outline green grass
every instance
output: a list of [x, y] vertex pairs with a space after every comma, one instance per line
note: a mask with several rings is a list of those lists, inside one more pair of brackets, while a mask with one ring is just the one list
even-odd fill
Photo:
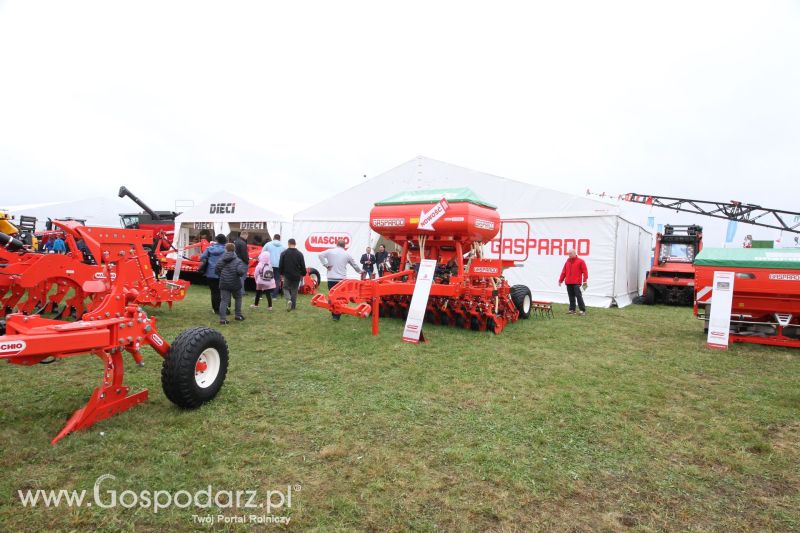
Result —
[[[73, 509], [22, 508], [17, 497], [18, 488], [92, 489], [97, 476], [108, 473], [118, 478], [107, 486], [118, 491], [228, 489], [266, 491], [296, 484], [289, 529], [329, 531], [527, 531], [532, 529], [583, 530], [800, 530], [800, 352], [741, 344], [725, 352], [706, 350], [701, 325], [686, 308], [632, 306], [624, 309], [591, 310], [586, 317], [566, 317], [564, 306], [556, 306], [556, 318], [512, 323], [500, 336], [426, 325], [429, 344], [416, 346], [401, 343], [402, 322], [384, 318], [378, 338], [370, 337], [370, 321], [345, 317], [337, 324], [303, 297], [296, 313], [247, 311], [248, 321], [223, 327], [232, 353], [228, 379], [218, 398], [196, 411], [180, 411], [167, 401], [160, 388], [160, 359], [148, 349], [144, 369], [128, 363], [126, 381], [133, 389], [150, 388], [150, 401], [49, 446], [49, 441], [72, 411], [84, 404], [102, 369], [96, 357], [78, 357], [43, 367], [0, 367], [0, 530], [180, 531], [209, 528], [192, 523], [191, 516], [205, 510]], [[161, 332], [170, 340], [188, 325], [215, 325], [205, 287], [196, 287], [173, 311], [157, 310]], [[216, 526], [237, 531], [279, 526]]]

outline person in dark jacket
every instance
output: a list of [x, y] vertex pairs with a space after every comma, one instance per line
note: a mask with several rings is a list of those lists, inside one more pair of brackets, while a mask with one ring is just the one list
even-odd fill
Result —
[[375, 260], [377, 268], [377, 273], [379, 277], [383, 276], [387, 266], [387, 260], [389, 256], [388, 252], [386, 250], [385, 246], [382, 244], [380, 244], [377, 252], [375, 255]]
[[287, 312], [296, 309], [297, 294], [300, 282], [306, 274], [306, 267], [303, 254], [296, 247], [296, 242], [293, 238], [288, 240], [288, 248], [282, 252], [279, 263], [279, 267], [283, 280], [283, 285], [284, 297], [286, 301]]
[[228, 324], [227, 315], [227, 309], [233, 296], [235, 302], [235, 320], [240, 321], [244, 320], [242, 313], [242, 276], [246, 273], [247, 269], [245, 265], [235, 253], [235, 246], [232, 242], [225, 245], [225, 252], [217, 262], [215, 267], [215, 271], [219, 278], [219, 284], [221, 299], [219, 310], [220, 324]]
[[588, 270], [585, 261], [578, 257], [574, 249], [568, 251], [568, 258], [562, 270], [559, 280], [559, 287], [562, 283], [566, 282], [569, 301], [569, 314], [575, 314], [576, 305], [576, 298], [580, 312], [579, 315], [585, 315], [586, 310], [581, 291], [581, 283], [585, 291], [587, 287], [588, 277]]
[[241, 231], [238, 238], [234, 241], [235, 249], [235, 253], [239, 259], [243, 262], [246, 268], [245, 274], [242, 277], [242, 288], [241, 290], [243, 296], [244, 294], [244, 286], [247, 275], [247, 269], [249, 266], [249, 256], [247, 243], [248, 233], [247, 231]]
[[208, 247], [202, 254], [200, 259], [201, 263], [205, 263], [205, 270], [200, 273], [205, 275], [211, 294], [211, 303], [214, 314], [219, 313], [219, 307], [221, 298], [219, 284], [219, 278], [215, 268], [219, 260], [225, 252], [225, 246], [227, 242], [227, 238], [222, 234], [218, 234], [215, 239], [215, 242]]
[[376, 260], [376, 256], [372, 252], [371, 248], [367, 245], [365, 252], [360, 259], [360, 263], [362, 267], [361, 279], [369, 279], [373, 278], [374, 274], [374, 267]]

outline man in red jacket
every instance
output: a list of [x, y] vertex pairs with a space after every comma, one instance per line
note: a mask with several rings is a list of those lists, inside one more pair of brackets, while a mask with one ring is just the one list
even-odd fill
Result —
[[581, 315], [585, 315], [585, 305], [582, 297], [581, 288], [581, 284], [586, 290], [588, 279], [588, 270], [585, 261], [578, 257], [574, 249], [568, 251], [568, 258], [563, 268], [559, 281], [559, 287], [566, 281], [569, 303], [569, 314], [575, 314], [576, 310], [576, 298], [578, 303], [578, 307]]

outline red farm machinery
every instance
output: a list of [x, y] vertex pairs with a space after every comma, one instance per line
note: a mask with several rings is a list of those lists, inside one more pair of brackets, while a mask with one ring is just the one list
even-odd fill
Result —
[[[93, 354], [101, 359], [103, 366], [102, 379], [85, 406], [77, 410], [51, 443], [56, 442], [71, 432], [85, 428], [145, 401], [148, 395], [147, 389], [129, 395], [129, 388], [123, 384], [123, 353], [128, 352], [137, 364], [143, 365], [142, 348], [149, 345], [163, 358], [162, 384], [166, 397], [182, 408], [194, 408], [215, 397], [223, 383], [227, 371], [228, 349], [224, 338], [213, 329], [193, 328], [182, 332], [171, 345], [157, 331], [155, 318], [147, 315], [139, 304], [152, 301], [155, 281], [144, 246], [151, 241], [151, 231], [80, 226], [77, 222], [55, 222], [70, 240], [82, 239], [97, 264], [89, 265], [69, 255], [25, 253], [18, 240], [0, 232], [0, 241], [4, 246], [0, 259], [0, 295], [4, 298], [0, 323], [0, 358], [14, 364], [29, 366], [83, 354]], [[17, 303], [29, 312], [7, 312], [14, 301], [19, 287], [28, 295]], [[61, 300], [74, 309], [80, 309], [76, 320], [68, 321], [75, 316], [58, 309]], [[56, 312], [56, 318], [44, 318], [51, 312]], [[174, 289], [185, 293], [185, 287]]]
[[[712, 300], [714, 273], [718, 271], [732, 272], [734, 276], [729, 341], [796, 347], [800, 347], [800, 248], [763, 249], [749, 248], [707, 248], [702, 250], [699, 237], [694, 250], [694, 263], [691, 268], [692, 275], [695, 315], [704, 320], [708, 329]], [[621, 197], [627, 201], [769, 228], [789, 233], [800, 234], [800, 213], [768, 208], [736, 201], [719, 202], [647, 195], [632, 193]], [[686, 260], [685, 279], [689, 279], [690, 269]], [[657, 243], [656, 260], [661, 256]], [[652, 270], [648, 280], [648, 293], [652, 276]], [[688, 240], [684, 243], [687, 247], [693, 244]]]
[[179, 213], [172, 211], [155, 211], [151, 208], [124, 186], [121, 186], [118, 192], [118, 196], [122, 198], [126, 196], [144, 210], [139, 213], [130, 213], [120, 214], [122, 226], [127, 229], [151, 230], [154, 238], [162, 234], [170, 244], [174, 234], [174, 222]]
[[[149, 230], [123, 230], [116, 228], [86, 227], [75, 221], [53, 221], [54, 228], [51, 232], [64, 239], [67, 252], [63, 254], [30, 252], [22, 246], [14, 244], [15, 239], [4, 234], [8, 244], [0, 250], [0, 317], [16, 312], [26, 314], [47, 314], [57, 318], [71, 317], [78, 318], [97, 307], [111, 287], [106, 281], [108, 274], [102, 263], [102, 251], [91, 245], [98, 234], [107, 234], [116, 237], [124, 236], [130, 239], [128, 258], [137, 267], [125, 269], [125, 278], [111, 280], [135, 292], [137, 304], [159, 307], [163, 302], [172, 307], [173, 302], [184, 300], [189, 283], [182, 280], [169, 281], [158, 279], [153, 269], [151, 258], [146, 248], [153, 240]], [[114, 278], [120, 274], [112, 272]]]
[[646, 276], [644, 293], [643, 295], [645, 303], [650, 304], [660, 303], [691, 306], [694, 299], [694, 280], [695, 276], [694, 259], [702, 248], [702, 227], [696, 225], [684, 226], [665, 225], [663, 232], [657, 234], [655, 243], [653, 264]]
[[761, 249], [707, 248], [696, 258], [696, 298], [694, 312], [697, 317], [704, 320], [708, 328], [713, 297], [714, 275], [716, 271], [733, 272], [733, 297], [729, 340], [733, 342], [743, 342], [800, 348], [800, 249]]
[[421, 259], [436, 260], [435, 272], [425, 313], [426, 322], [474, 330], [500, 333], [508, 323], [529, 318], [534, 309], [541, 313], [549, 312], [550, 304], [534, 302], [529, 288], [523, 285], [510, 286], [503, 276], [503, 269], [517, 265], [512, 261], [485, 257], [482, 244], [491, 240], [501, 231], [502, 223], [494, 205], [479, 200], [470, 189], [439, 189], [400, 193], [374, 205], [370, 214], [370, 226], [377, 233], [401, 247], [401, 266], [398, 272], [388, 273], [377, 279], [345, 280], [334, 286], [328, 295], [318, 294], [312, 298], [312, 304], [338, 314], [347, 314], [365, 318], [372, 315], [372, 333], [377, 336], [380, 317], [407, 317]]

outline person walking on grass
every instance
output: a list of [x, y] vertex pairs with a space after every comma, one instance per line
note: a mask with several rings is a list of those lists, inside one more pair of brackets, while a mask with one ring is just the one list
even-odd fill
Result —
[[234, 243], [229, 243], [225, 245], [225, 252], [218, 261], [215, 267], [215, 271], [219, 278], [219, 284], [221, 299], [219, 310], [220, 324], [224, 325], [228, 324], [227, 315], [227, 310], [233, 296], [235, 303], [235, 320], [242, 321], [245, 319], [242, 313], [242, 276], [246, 274], [247, 268], [244, 262], [235, 253], [236, 248]]
[[221, 298], [219, 284], [219, 277], [216, 271], [216, 267], [217, 263], [224, 253], [227, 240], [224, 234], [218, 234], [215, 239], [215, 242], [208, 247], [202, 254], [200, 259], [201, 263], [199, 273], [205, 276], [210, 290], [211, 298], [211, 305], [214, 313], [218, 315]]
[[272, 240], [265, 244], [262, 250], [270, 253], [270, 255], [276, 286], [273, 290], [272, 298], [278, 298], [280, 294], [282, 278], [279, 266], [281, 254], [286, 250], [281, 241], [281, 236], [278, 234], [274, 234]]
[[568, 250], [568, 256], [559, 279], [559, 287], [566, 282], [569, 301], [569, 314], [576, 314], [576, 299], [580, 315], [585, 315], [586, 310], [581, 290], [581, 284], [584, 291], [587, 287], [588, 277], [588, 270], [585, 261], [578, 257], [574, 249]]
[[[347, 278], [347, 264], [351, 265], [356, 272], [361, 274], [362, 270], [355, 261], [345, 249], [345, 240], [339, 240], [336, 247], [325, 251], [319, 255], [320, 262], [327, 270], [327, 283], [329, 291], [337, 284], [341, 281]], [[332, 319], [338, 321], [341, 315], [332, 313]]]
[[274, 276], [274, 271], [271, 262], [270, 253], [266, 251], [262, 251], [259, 256], [257, 265], [254, 272], [254, 277], [256, 284], [256, 289], [255, 302], [249, 307], [254, 308], [258, 308], [261, 297], [266, 296], [269, 311], [273, 310], [272, 297], [272, 291], [275, 289], [276, 283]]
[[249, 254], [247, 242], [247, 239], [249, 235], [247, 231], [241, 231], [238, 238], [234, 241], [235, 249], [235, 253], [240, 260], [245, 264], [245, 273], [241, 276], [242, 280], [242, 286], [241, 291], [243, 297], [245, 293], [245, 283], [247, 276], [247, 271], [249, 268]]
[[282, 277], [284, 297], [286, 300], [287, 313], [296, 309], [297, 296], [300, 283], [306, 274], [306, 267], [303, 254], [296, 247], [296, 240], [292, 238], [288, 240], [288, 248], [281, 254], [279, 262], [279, 267]]

